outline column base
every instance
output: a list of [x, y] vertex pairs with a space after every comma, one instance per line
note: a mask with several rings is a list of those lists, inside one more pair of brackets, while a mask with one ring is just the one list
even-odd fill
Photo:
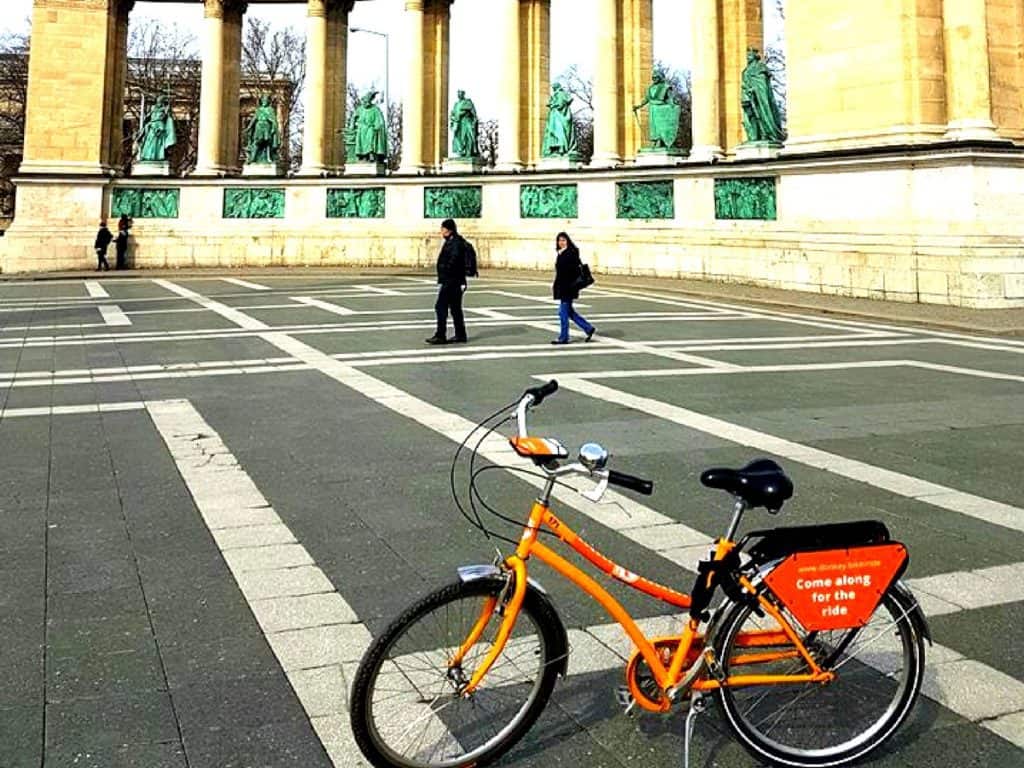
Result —
[[237, 174], [237, 169], [224, 166], [198, 166], [188, 175], [202, 177], [225, 177]]
[[482, 173], [483, 168], [483, 164], [480, 157], [451, 157], [444, 160], [441, 167], [441, 173], [446, 174], [477, 174]]
[[347, 162], [344, 171], [344, 176], [383, 176], [387, 175], [387, 164], [382, 162], [362, 161]]
[[537, 161], [536, 169], [539, 171], [560, 171], [577, 170], [585, 166], [580, 155], [573, 153], [569, 155], [542, 157]]
[[494, 172], [499, 173], [521, 173], [525, 168], [524, 162], [516, 161], [512, 161], [510, 162], [497, 162], [494, 168]]
[[763, 141], [756, 141], [754, 142], [745, 142], [737, 146], [735, 152], [735, 158], [738, 160], [761, 160], [772, 159], [778, 157], [783, 149], [783, 145], [779, 142]]
[[168, 177], [171, 175], [169, 162], [165, 161], [161, 162], [157, 161], [138, 161], [132, 168], [131, 177], [138, 177], [147, 176]]
[[272, 163], [248, 163], [243, 166], [242, 175], [248, 177], [276, 177], [280, 175], [277, 165]]
[[343, 168], [341, 169], [320, 165], [316, 166], [303, 166], [295, 173], [296, 177], [303, 178], [325, 178], [339, 175], [343, 172]]
[[662, 148], [642, 148], [637, 156], [633, 161], [634, 165], [639, 167], [656, 166], [669, 166], [682, 165], [687, 159], [686, 153], [677, 148], [660, 149]]
[[18, 175], [75, 175], [102, 176], [111, 177], [116, 175], [117, 171], [111, 166], [98, 163], [54, 161], [23, 161], [18, 170]]
[[1006, 143], [1012, 143], [997, 133], [995, 125], [989, 120], [966, 119], [949, 122], [944, 138], [948, 140], [959, 141], [986, 141]]
[[616, 154], [601, 155], [595, 154], [592, 158], [589, 164], [591, 168], [615, 168], [623, 165], [623, 161], [621, 157]]
[[722, 148], [716, 145], [705, 145], [701, 146], [695, 146], [691, 149], [688, 159], [690, 163], [715, 163], [724, 159], [725, 154]]

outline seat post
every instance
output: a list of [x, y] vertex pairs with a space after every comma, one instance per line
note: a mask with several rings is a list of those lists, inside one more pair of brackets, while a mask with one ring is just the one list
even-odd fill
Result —
[[726, 535], [726, 540], [733, 542], [743, 515], [747, 508], [746, 500], [737, 497], [734, 506], [733, 513], [733, 517]]

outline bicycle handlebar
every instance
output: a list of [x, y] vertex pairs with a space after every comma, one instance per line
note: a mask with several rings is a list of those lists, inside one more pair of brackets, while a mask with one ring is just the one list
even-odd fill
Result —
[[555, 393], [558, 389], [558, 384], [556, 380], [552, 379], [545, 384], [537, 387], [527, 389], [524, 393], [524, 397], [529, 396], [533, 397], [532, 406], [539, 406], [545, 398]]
[[610, 483], [644, 495], [651, 495], [653, 492], [653, 481], [648, 480], [624, 473], [618, 472], [614, 470], [608, 470], [608, 482]]

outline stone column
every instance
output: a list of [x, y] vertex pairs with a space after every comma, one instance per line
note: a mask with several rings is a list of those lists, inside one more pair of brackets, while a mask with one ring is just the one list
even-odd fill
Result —
[[692, 147], [689, 158], [696, 162], [712, 162], [723, 158], [721, 114], [720, 102], [722, 85], [721, 74], [721, 47], [718, 0], [693, 0], [691, 26], [693, 43], [692, 96]]
[[945, 59], [946, 100], [948, 126], [946, 137], [955, 140], [999, 139], [992, 117], [992, 103], [986, 10], [986, 0], [942, 0]]
[[495, 6], [495, 32], [501, 37], [496, 41], [499, 72], [499, 86], [498, 128], [499, 142], [496, 169], [508, 172], [519, 170], [524, 167], [520, 139], [520, 127], [522, 112], [520, 70], [521, 41], [520, 36], [520, 0], [491, 0]]
[[620, 87], [619, 69], [621, 37], [618, 21], [617, 0], [594, 0], [594, 12], [596, 16], [595, 57], [595, 73], [593, 93], [594, 111], [594, 151], [591, 167], [613, 167], [621, 164], [620, 143], [621, 114], [619, 93]]
[[238, 169], [238, 125], [240, 77], [241, 25], [246, 3], [239, 0], [205, 0], [202, 54], [199, 137], [196, 175], [223, 175]]
[[550, 18], [551, 0], [520, 0], [521, 49], [520, 86], [521, 100], [520, 145], [523, 163], [528, 167], [535, 167], [541, 159], [542, 141], [547, 115], [547, 103], [550, 91]]
[[353, 6], [352, 0], [308, 0], [307, 17], [307, 60], [305, 94], [305, 115], [302, 164], [298, 174], [304, 176], [325, 176], [338, 172], [344, 163], [344, 157], [334, 149], [339, 144], [343, 145], [343, 135], [336, 132], [344, 129], [344, 97], [347, 87], [346, 64], [348, 14]]
[[625, 162], [634, 161], [648, 137], [648, 109], [643, 109], [634, 114], [633, 106], [641, 102], [652, 79], [653, 61], [653, 0], [622, 0], [622, 67], [621, 112], [622, 118], [621, 131], [622, 155]]
[[448, 154], [449, 86], [450, 16], [451, 0], [428, 0], [424, 15], [425, 37], [424, 42], [423, 125], [423, 154], [426, 171], [438, 171]]
[[28, 87], [22, 174], [71, 173], [110, 174], [120, 163], [121, 127], [126, 60], [127, 18], [133, 3], [128, 0], [83, 0], [73, 3], [62, 0], [35, 0], [33, 7], [33, 53], [29, 60]]
[[403, 97], [403, 122], [402, 155], [399, 173], [406, 174], [421, 174], [425, 168], [423, 144], [424, 99], [423, 95], [424, 13], [424, 0], [407, 0], [405, 5], [406, 44], [408, 48], [408, 66]]

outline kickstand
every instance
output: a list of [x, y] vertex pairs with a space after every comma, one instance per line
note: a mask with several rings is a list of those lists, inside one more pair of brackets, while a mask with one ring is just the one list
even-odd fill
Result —
[[708, 705], [707, 699], [705, 695], [699, 692], [694, 692], [691, 699], [690, 704], [685, 723], [684, 754], [684, 768], [689, 768], [690, 764], [690, 746], [696, 721], [696, 717], [707, 709]]

